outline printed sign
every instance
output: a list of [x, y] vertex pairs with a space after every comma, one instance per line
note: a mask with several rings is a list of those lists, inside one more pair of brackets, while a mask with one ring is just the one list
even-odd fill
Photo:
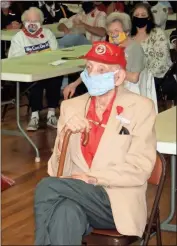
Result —
[[40, 52], [43, 51], [50, 50], [50, 46], [48, 40], [47, 42], [34, 45], [32, 45], [24, 47], [25, 51], [27, 54], [30, 53]]

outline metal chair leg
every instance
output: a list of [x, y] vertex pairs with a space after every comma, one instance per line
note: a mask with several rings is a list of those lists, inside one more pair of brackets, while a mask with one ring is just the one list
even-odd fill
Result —
[[8, 106], [8, 104], [6, 104], [6, 106], [5, 104], [2, 112], [1, 121], [4, 121], [5, 116], [7, 112]]
[[158, 246], [162, 246], [162, 239], [160, 225], [160, 220], [159, 211], [157, 216], [156, 223], [156, 234], [157, 244]]

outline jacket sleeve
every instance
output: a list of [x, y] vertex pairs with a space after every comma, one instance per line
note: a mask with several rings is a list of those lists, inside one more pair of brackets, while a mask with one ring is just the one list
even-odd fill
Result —
[[144, 101], [147, 103], [141, 104], [141, 110], [137, 110], [137, 114], [136, 116], [137, 122], [132, 134], [132, 141], [128, 151], [125, 157], [125, 163], [120, 164], [116, 166], [116, 163], [112, 163], [111, 167], [104, 170], [94, 170], [86, 174], [97, 178], [97, 185], [100, 185], [110, 187], [118, 186], [121, 187], [127, 187], [140, 186], [146, 183], [150, 176], [155, 164], [156, 156], [156, 147], [155, 124], [155, 119], [156, 115], [154, 107], [153, 102], [149, 101]]

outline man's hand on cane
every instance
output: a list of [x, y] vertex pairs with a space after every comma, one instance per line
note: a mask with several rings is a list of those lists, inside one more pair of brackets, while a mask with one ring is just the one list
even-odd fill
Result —
[[[66, 124], [64, 132], [68, 131], [66, 130], [70, 130], [74, 133], [79, 133], [79, 132], [83, 133], [84, 131], [89, 132], [91, 128], [91, 127], [88, 120], [82, 116], [80, 115], [74, 115]], [[83, 173], [81, 174], [74, 174], [70, 176], [65, 177], [63, 176], [59, 178], [68, 178], [81, 180], [89, 184], [96, 184], [97, 181], [96, 178], [92, 177], [89, 176]]]
[[65, 133], [67, 130], [71, 130], [73, 134], [74, 133], [79, 133], [79, 132], [83, 133], [85, 131], [88, 133], [90, 131], [91, 127], [89, 121], [87, 119], [80, 115], [75, 115], [67, 121], [65, 128]]

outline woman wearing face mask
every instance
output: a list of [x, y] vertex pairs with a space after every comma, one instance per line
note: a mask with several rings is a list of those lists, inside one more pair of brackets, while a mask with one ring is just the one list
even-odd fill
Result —
[[164, 76], [172, 64], [170, 57], [170, 51], [167, 39], [163, 30], [159, 28], [155, 28], [153, 17], [152, 13], [150, 9], [150, 5], [141, 3], [136, 5], [132, 13], [132, 31], [131, 33], [133, 37], [133, 39], [140, 43], [144, 51], [145, 55], [145, 65], [148, 70], [153, 74], [156, 84], [157, 84], [158, 80], [164, 77]]
[[[130, 90], [136, 93], [140, 94], [139, 88], [137, 83], [139, 80], [139, 76], [141, 72], [144, 68], [144, 53], [142, 48], [140, 44], [130, 38], [129, 34], [131, 30], [131, 21], [129, 15], [128, 15], [124, 13], [114, 12], [107, 17], [106, 21], [106, 25], [107, 33], [109, 37], [109, 42], [124, 48], [125, 50], [126, 58], [127, 62], [126, 69], [126, 79], [125, 86]], [[76, 88], [80, 83], [81, 85], [81, 78], [78, 78], [77, 80], [66, 87], [65, 88], [63, 92], [65, 100], [66, 99], [74, 95]]]
[[[38, 8], [32, 7], [29, 10], [25, 11], [22, 17], [23, 26], [22, 30], [17, 33], [12, 39], [8, 57], [14, 57], [26, 55], [29, 55], [33, 53], [55, 50], [59, 47], [56, 39], [53, 33], [48, 29], [41, 27], [44, 19], [43, 13]], [[31, 118], [27, 128], [27, 130], [32, 131], [36, 131], [39, 126], [39, 112], [43, 107], [42, 103], [43, 101], [43, 92], [45, 88], [48, 105], [47, 125], [56, 129], [57, 125], [57, 119], [55, 115], [55, 108], [57, 108], [60, 96], [60, 92], [62, 77], [56, 78], [47, 79], [36, 84], [31, 88], [30, 93], [30, 105], [32, 112]]]

